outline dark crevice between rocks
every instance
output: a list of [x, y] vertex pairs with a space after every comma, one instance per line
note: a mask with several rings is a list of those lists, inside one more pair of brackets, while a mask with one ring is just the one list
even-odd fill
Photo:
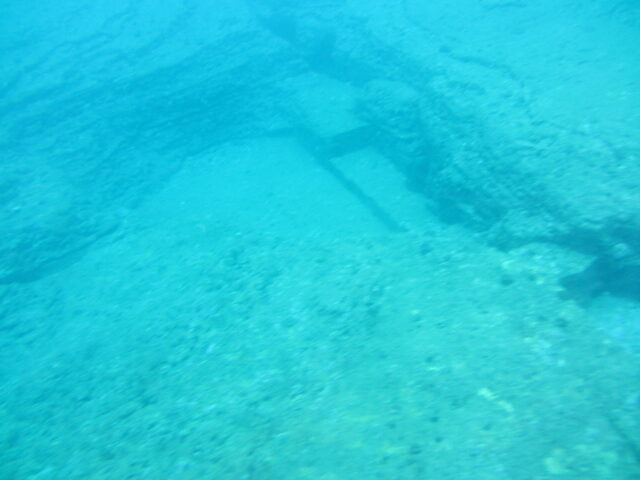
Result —
[[563, 277], [560, 282], [564, 290], [562, 294], [563, 298], [571, 299], [585, 306], [602, 294], [608, 294], [640, 302], [640, 256], [631, 254], [618, 258], [610, 253], [598, 257], [581, 272]]

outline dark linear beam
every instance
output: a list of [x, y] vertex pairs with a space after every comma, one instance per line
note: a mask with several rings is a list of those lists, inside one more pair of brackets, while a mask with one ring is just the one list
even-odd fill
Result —
[[[291, 132], [295, 139], [298, 140], [307, 153], [312, 156], [316, 163], [328, 173], [350, 193], [381, 223], [391, 232], [395, 233], [404, 232], [407, 230], [399, 224], [370, 196], [365, 192], [355, 183], [346, 177], [333, 163], [331, 159], [336, 156], [336, 153], [343, 154], [363, 148], [365, 145], [355, 146], [347, 148], [345, 143], [340, 141], [338, 142], [334, 141], [326, 142], [307, 129], [303, 128], [296, 128]], [[365, 138], [364, 129], [357, 129], [354, 137]], [[343, 138], [349, 138], [348, 135]]]

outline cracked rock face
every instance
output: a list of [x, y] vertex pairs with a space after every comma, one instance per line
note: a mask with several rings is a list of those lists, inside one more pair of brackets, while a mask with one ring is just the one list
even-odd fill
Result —
[[[640, 159], [637, 138], [640, 127], [640, 116], [621, 117], [620, 112], [631, 112], [629, 105], [640, 104], [636, 80], [629, 75], [630, 52], [609, 45], [607, 53], [596, 56], [597, 42], [607, 38], [608, 32], [590, 33], [582, 27], [603, 13], [587, 8], [581, 19], [565, 33], [554, 31], [554, 19], [541, 17], [539, 31], [529, 25], [527, 30], [510, 32], [514, 44], [493, 45], [493, 34], [471, 25], [465, 35], [450, 31], [445, 44], [433, 45], [439, 24], [427, 22], [429, 12], [415, 11], [417, 4], [406, 2], [417, 30], [404, 29], [404, 35], [412, 40], [401, 44], [392, 34], [377, 36], [379, 50], [387, 52], [388, 78], [369, 81], [363, 89], [360, 104], [361, 117], [382, 132], [376, 147], [407, 175], [409, 183], [421, 191], [445, 221], [462, 224], [486, 233], [492, 242], [506, 249], [533, 241], [549, 241], [599, 255], [622, 242], [635, 252], [640, 251]], [[502, 7], [517, 15], [535, 15], [535, 8], [527, 9], [525, 2], [486, 2], [473, 8], [487, 8], [486, 14], [494, 17], [496, 29], [507, 29], [497, 12]], [[547, 49], [559, 45], [553, 65], [528, 40], [548, 31]], [[620, 62], [621, 67], [616, 73], [606, 68], [606, 62]], [[358, 55], [357, 48], [338, 43], [343, 51]], [[392, 31], [393, 17], [390, 13], [387, 25], [377, 25]], [[362, 37], [374, 38], [372, 25], [372, 32], [359, 31]], [[564, 41], [562, 35], [574, 36], [574, 43]], [[431, 67], [420, 76], [420, 65]], [[618, 14], [611, 22], [624, 24]], [[613, 85], [622, 92], [614, 96]]]

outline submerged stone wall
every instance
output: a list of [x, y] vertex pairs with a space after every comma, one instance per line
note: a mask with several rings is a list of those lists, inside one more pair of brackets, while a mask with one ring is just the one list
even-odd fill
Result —
[[[311, 8], [274, 9], [273, 17], [290, 26], [287, 40], [301, 50], [311, 70], [343, 82], [357, 91], [357, 115], [378, 133], [370, 137], [370, 143], [405, 173], [410, 187], [421, 192], [443, 221], [461, 224], [485, 235], [492, 244], [508, 249], [532, 242], [552, 242], [594, 255], [596, 261], [612, 265], [615, 271], [632, 274], [640, 247], [640, 89], [637, 71], [638, 54], [631, 46], [639, 41], [631, 20], [640, 10], [628, 4], [614, 8], [577, 0], [559, 5], [542, 2], [461, 2], [445, 12], [442, 5], [406, 0], [401, 8], [378, 5], [363, 13], [355, 1], [342, 10], [336, 5], [321, 14]], [[307, 38], [315, 33], [332, 41], [314, 43]], [[311, 46], [323, 44], [323, 55], [316, 55]], [[576, 19], [574, 24], [567, 24], [563, 17]], [[298, 38], [294, 32], [306, 32]]]

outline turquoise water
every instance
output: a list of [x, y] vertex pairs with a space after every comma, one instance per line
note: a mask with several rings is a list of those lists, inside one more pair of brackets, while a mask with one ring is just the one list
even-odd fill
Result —
[[540, 0], [266, 1], [6, 1], [0, 12], [0, 480], [182, 479], [377, 479], [631, 480], [640, 478], [640, 54], [640, 5], [633, 1]]

